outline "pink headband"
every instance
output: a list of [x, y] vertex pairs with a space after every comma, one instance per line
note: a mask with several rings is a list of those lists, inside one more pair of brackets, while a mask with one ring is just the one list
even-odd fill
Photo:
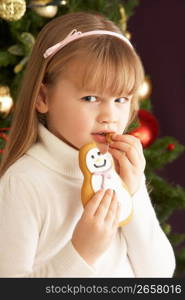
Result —
[[130, 46], [133, 48], [131, 44], [128, 39], [124, 36], [118, 33], [110, 31], [102, 30], [96, 30], [85, 32], [83, 33], [74, 29], [69, 33], [65, 39], [51, 47], [47, 49], [43, 55], [44, 58], [46, 58], [50, 56], [52, 56], [69, 43], [82, 37], [84, 37], [94, 35], [109, 35], [114, 36], [124, 41]]

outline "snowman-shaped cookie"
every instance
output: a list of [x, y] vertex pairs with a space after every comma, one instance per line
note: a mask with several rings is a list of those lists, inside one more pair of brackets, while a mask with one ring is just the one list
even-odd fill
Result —
[[96, 192], [101, 189], [112, 189], [115, 191], [120, 207], [120, 213], [119, 226], [126, 224], [130, 219], [132, 215], [133, 211], [133, 207], [132, 198], [128, 191], [127, 187], [123, 182], [120, 177], [115, 170], [112, 155], [108, 152], [104, 154], [101, 154], [100, 151], [95, 143], [85, 144], [80, 150], [79, 153], [79, 162], [80, 168], [84, 176], [84, 179], [81, 191], [81, 196], [83, 205], [85, 206], [87, 202], [91, 199]]

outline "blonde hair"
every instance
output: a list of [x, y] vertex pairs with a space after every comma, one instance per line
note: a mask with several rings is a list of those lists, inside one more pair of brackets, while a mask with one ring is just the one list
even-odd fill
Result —
[[120, 29], [111, 21], [99, 14], [94, 14], [82, 12], [68, 14], [58, 17], [47, 23], [39, 33], [30, 58], [25, 71], [24, 76], [16, 104], [10, 131], [3, 155], [0, 168], [0, 176], [2, 176], [9, 167], [17, 160], [37, 141], [38, 131], [38, 123], [39, 121], [46, 125], [46, 121], [41, 114], [36, 111], [36, 103], [41, 83], [49, 84], [53, 84], [59, 76], [64, 73], [68, 65], [75, 59], [82, 62], [82, 73], [81, 84], [92, 89], [102, 90], [109, 88], [113, 94], [117, 95], [122, 93], [133, 94], [131, 108], [130, 123], [133, 119], [138, 109], [138, 89], [142, 82], [144, 74], [142, 64], [136, 52], [126, 43], [114, 37], [106, 35], [104, 36], [91, 36], [80, 39], [69, 44], [62, 49], [51, 58], [44, 59], [43, 54], [45, 50], [62, 40], [74, 29], [84, 32], [94, 30], [107, 30], [121, 33]]

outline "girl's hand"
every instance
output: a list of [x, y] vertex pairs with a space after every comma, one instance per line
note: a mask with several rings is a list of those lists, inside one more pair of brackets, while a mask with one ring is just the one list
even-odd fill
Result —
[[127, 186], [132, 196], [139, 188], [144, 171], [146, 163], [143, 151], [142, 145], [139, 139], [131, 135], [126, 134], [124, 135], [112, 135], [112, 142], [109, 147], [109, 151], [112, 155], [114, 159], [117, 173], [119, 174], [123, 181]]
[[84, 259], [89, 264], [93, 264], [107, 249], [110, 245], [117, 230], [119, 221], [119, 209], [118, 202], [116, 198], [115, 193], [111, 190], [99, 190], [86, 205], [83, 213], [73, 232], [72, 241], [73, 246]]

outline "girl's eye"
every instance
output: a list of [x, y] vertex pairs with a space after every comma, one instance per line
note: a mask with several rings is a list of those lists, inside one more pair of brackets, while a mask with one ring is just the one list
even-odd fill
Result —
[[115, 102], [122, 103], [124, 103], [128, 101], [128, 98], [124, 97], [123, 97], [116, 99]]
[[97, 100], [98, 99], [94, 96], [86, 96], [82, 98], [84, 100], [88, 102], [96, 102]]

